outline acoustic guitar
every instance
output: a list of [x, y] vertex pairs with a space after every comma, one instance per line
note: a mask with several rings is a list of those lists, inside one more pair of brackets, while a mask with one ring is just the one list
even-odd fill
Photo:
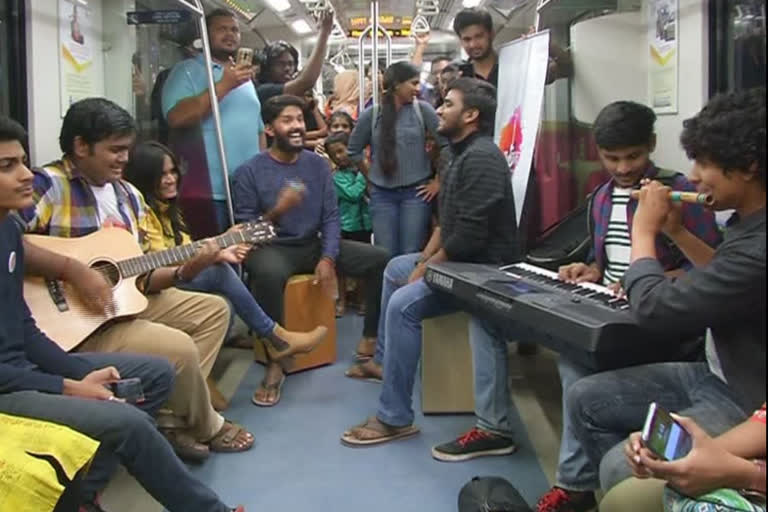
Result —
[[[147, 298], [136, 287], [137, 277], [151, 270], [163, 267], [177, 265], [194, 257], [205, 241], [198, 241], [162, 251], [144, 254], [134, 235], [122, 228], [105, 228], [86, 236], [77, 238], [64, 238], [26, 234], [25, 240], [38, 246], [80, 261], [102, 274], [113, 287], [114, 313], [95, 314], [82, 303], [70, 284], [55, 280], [27, 277], [24, 283], [24, 296], [38, 327], [67, 352], [72, 350], [105, 323], [112, 320], [136, 315], [145, 310], [148, 304]], [[241, 230], [229, 232], [211, 239], [222, 249], [239, 243], [264, 244], [276, 237], [274, 225], [268, 221], [243, 224]]]

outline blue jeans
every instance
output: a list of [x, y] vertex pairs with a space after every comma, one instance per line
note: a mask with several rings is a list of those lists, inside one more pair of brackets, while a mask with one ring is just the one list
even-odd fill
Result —
[[[432, 291], [422, 279], [407, 285], [408, 279], [419, 257], [418, 253], [396, 257], [390, 261], [384, 273], [382, 297], [382, 316], [379, 323], [379, 332], [375, 360], [383, 365], [384, 376], [377, 417], [386, 424], [397, 426], [405, 426], [413, 423], [412, 395], [417, 368], [421, 353], [422, 331], [421, 320], [455, 312], [460, 309], [450, 296]], [[495, 339], [485, 330], [471, 326], [470, 335], [475, 361], [476, 411], [481, 427], [496, 432], [506, 433], [510, 431], [507, 424], [509, 400], [497, 400], [499, 391], [488, 387], [495, 380], [488, 377], [487, 373], [496, 369], [497, 351], [494, 347]], [[504, 383], [502, 394], [506, 394], [506, 377]], [[506, 373], [506, 357], [503, 366]]]
[[710, 372], [706, 363], [662, 363], [622, 369], [589, 376], [571, 385], [566, 397], [567, 411], [572, 431], [589, 458], [591, 474], [596, 474], [599, 467], [599, 480], [591, 481], [591, 488], [607, 491], [631, 476], [631, 471], [625, 459], [623, 447], [629, 434], [642, 429], [650, 403], [655, 401], [663, 408], [692, 418], [712, 436], [719, 435], [747, 419], [748, 415], [739, 405], [729, 386]]
[[563, 392], [562, 393], [563, 426], [556, 479], [556, 486], [572, 491], [589, 491], [594, 490], [594, 484], [598, 479], [598, 471], [590, 462], [585, 450], [575, 436], [567, 410], [566, 399], [568, 395], [568, 391], [575, 382], [594, 373], [594, 371], [561, 356], [558, 361], [558, 368]]
[[416, 186], [394, 189], [387, 189], [372, 185], [370, 207], [375, 244], [388, 250], [391, 257], [422, 251], [427, 241], [432, 211], [432, 205], [417, 196]]
[[147, 356], [107, 353], [85, 353], [72, 356], [84, 359], [97, 368], [115, 366], [123, 378], [141, 378], [146, 401], [136, 407], [128, 404], [28, 391], [0, 394], [0, 411], [12, 415], [48, 421], [67, 426], [96, 440], [101, 442], [89, 471], [84, 477], [83, 486], [86, 499], [92, 499], [97, 492], [104, 488], [121, 462], [132, 476], [159, 502], [171, 512], [227, 512], [231, 510], [206, 486], [194, 478], [176, 456], [172, 448], [156, 428], [151, 416], [168, 398], [173, 382], [174, 369], [167, 360]]
[[260, 336], [271, 334], [275, 327], [275, 321], [264, 312], [247, 287], [228, 263], [218, 263], [207, 268], [190, 281], [178, 284], [179, 288], [183, 290], [217, 294], [227, 299], [234, 309], [235, 313], [241, 318], [248, 327]]
[[513, 434], [510, 418], [511, 399], [508, 384], [508, 373], [509, 365], [507, 343], [510, 332], [508, 328], [503, 332], [492, 323], [477, 317], [472, 317], [469, 327], [469, 338], [473, 356], [475, 396], [475, 412], [477, 419], [477, 428], [502, 436], [511, 438]]

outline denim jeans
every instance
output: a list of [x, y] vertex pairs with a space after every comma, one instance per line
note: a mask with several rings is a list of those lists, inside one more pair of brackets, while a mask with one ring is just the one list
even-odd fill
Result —
[[597, 468], [592, 465], [583, 447], [575, 436], [567, 410], [566, 400], [568, 391], [575, 382], [594, 373], [595, 372], [562, 356], [558, 360], [558, 368], [563, 392], [562, 396], [563, 424], [556, 479], [557, 486], [572, 491], [589, 491], [594, 490], [594, 484], [598, 479]]
[[[390, 261], [385, 271], [382, 295], [382, 316], [379, 323], [379, 333], [375, 360], [383, 364], [384, 375], [377, 417], [385, 423], [395, 426], [405, 426], [413, 423], [412, 397], [417, 368], [421, 353], [422, 331], [421, 320], [455, 312], [461, 308], [448, 295], [432, 291], [422, 279], [410, 284], [407, 281], [419, 257], [418, 253], [396, 257]], [[504, 357], [504, 386], [495, 386], [495, 378], [489, 378], [488, 372], [497, 371], [498, 352], [496, 342], [489, 331], [473, 325], [469, 328], [475, 361], [476, 411], [481, 427], [495, 432], [508, 433], [508, 415], [509, 399], [498, 401], [499, 388], [503, 388], [501, 394], [506, 396], [506, 357]]]
[[432, 211], [432, 205], [417, 196], [417, 185], [395, 189], [387, 189], [372, 185], [370, 207], [375, 244], [388, 250], [391, 257], [422, 251], [427, 241]]
[[566, 401], [571, 428], [589, 458], [593, 475], [599, 467], [599, 479], [592, 482], [591, 488], [609, 490], [632, 475], [623, 453], [623, 446], [629, 434], [642, 430], [650, 402], [656, 402], [665, 409], [694, 419], [705, 431], [714, 436], [721, 434], [747, 419], [748, 415], [739, 405], [728, 385], [710, 372], [706, 363], [663, 363], [628, 368], [589, 376], [573, 384], [568, 391]]
[[141, 378], [146, 401], [136, 407], [128, 404], [28, 391], [0, 394], [0, 411], [8, 414], [48, 421], [67, 426], [96, 440], [101, 443], [83, 483], [86, 499], [93, 499], [95, 493], [104, 488], [121, 462], [144, 489], [171, 512], [221, 512], [230, 511], [209, 488], [194, 478], [179, 460], [166, 440], [158, 431], [151, 416], [168, 398], [173, 382], [174, 369], [167, 360], [147, 356], [107, 353], [83, 353], [75, 356], [86, 360], [98, 368], [115, 366], [122, 378]]
[[269, 335], [275, 328], [275, 321], [265, 313], [250, 291], [230, 265], [225, 263], [218, 263], [205, 269], [193, 279], [187, 282], [179, 283], [178, 287], [183, 290], [217, 294], [225, 298], [232, 306], [235, 312], [249, 328], [260, 336]]
[[508, 380], [509, 358], [507, 344], [511, 331], [507, 328], [503, 332], [493, 324], [477, 317], [472, 317], [469, 327], [469, 335], [473, 358], [475, 394], [475, 412], [477, 419], [477, 427], [495, 434], [511, 438], [513, 434], [510, 418], [511, 398], [509, 392]]

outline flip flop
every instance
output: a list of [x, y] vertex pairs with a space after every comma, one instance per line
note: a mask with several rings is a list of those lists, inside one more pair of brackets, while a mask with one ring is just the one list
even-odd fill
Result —
[[263, 380], [260, 385], [261, 389], [268, 391], [276, 390], [277, 392], [274, 402], [269, 402], [257, 399], [256, 396], [256, 391], [252, 396], [252, 404], [262, 407], [273, 407], [278, 404], [281, 398], [281, 389], [286, 377], [287, 376], [283, 375], [278, 383], [270, 384], [266, 384], [266, 380]]
[[[378, 445], [401, 439], [405, 439], [416, 435], [421, 431], [418, 427], [411, 425], [404, 427], [394, 427], [385, 425], [373, 417], [367, 420], [363, 424], [356, 426], [342, 434], [341, 443], [351, 447], [362, 447]], [[383, 431], [377, 428], [371, 428], [370, 424], [374, 421], [383, 427]]]
[[345, 371], [345, 376], [349, 378], [371, 382], [380, 383], [384, 380], [382, 378], [374, 374], [367, 369], [366, 368], [363, 363], [358, 364], [353, 365]]

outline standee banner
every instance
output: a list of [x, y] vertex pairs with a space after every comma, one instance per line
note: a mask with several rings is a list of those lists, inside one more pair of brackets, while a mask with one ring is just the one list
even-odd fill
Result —
[[93, 35], [91, 28], [90, 10], [75, 0], [59, 0], [59, 35], [60, 89], [61, 116], [64, 117], [70, 105], [78, 100], [94, 96], [93, 63], [93, 50], [94, 46]]
[[678, 29], [678, 0], [652, 0], [648, 5], [650, 18], [649, 23], [649, 101], [655, 112], [659, 114], [674, 114], [678, 112]]
[[533, 160], [533, 156], [541, 115], [546, 75], [549, 59], [549, 31], [544, 31], [511, 42], [499, 48], [499, 75], [497, 97], [498, 102], [495, 123], [495, 140], [504, 154], [509, 165], [516, 208], [516, 217], [518, 225], [521, 219], [527, 187]]

